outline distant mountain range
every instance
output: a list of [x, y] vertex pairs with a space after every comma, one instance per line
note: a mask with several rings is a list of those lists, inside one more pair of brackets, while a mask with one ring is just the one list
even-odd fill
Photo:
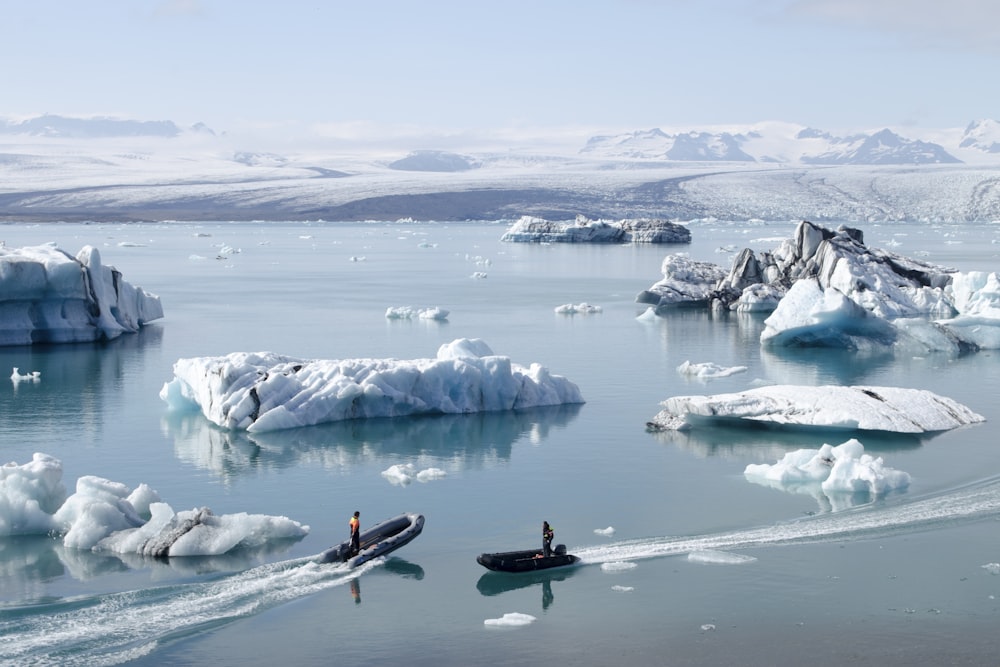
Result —
[[[994, 157], [1000, 165], [1000, 121], [987, 119], [972, 122], [960, 133], [942, 131], [936, 134], [948, 137], [948, 145], [923, 139], [906, 137], [888, 128], [870, 133], [857, 133], [841, 137], [819, 129], [778, 122], [757, 124], [740, 131], [695, 131], [668, 133], [660, 129], [640, 130], [614, 135], [593, 136], [579, 151], [579, 157], [607, 160], [688, 162], [732, 162], [819, 165], [907, 165], [981, 163]], [[171, 120], [143, 121], [105, 117], [79, 118], [47, 114], [23, 120], [0, 122], [0, 134], [77, 139], [144, 137], [173, 138], [188, 132], [216, 136], [214, 131], [201, 122], [184, 130]], [[464, 171], [482, 166], [478, 158], [447, 151], [417, 150], [394, 162], [390, 168], [406, 171]]]
[[238, 137], [198, 124], [183, 128], [170, 120], [146, 121], [109, 118], [78, 118], [49, 114], [26, 119], [0, 121], [0, 221], [99, 220], [514, 220], [526, 215], [549, 220], [651, 218], [680, 221], [707, 218], [730, 220], [808, 220], [852, 223], [915, 220], [933, 222], [1000, 221], [1000, 121], [980, 119], [961, 129], [922, 131], [918, 137], [889, 129], [840, 135], [786, 122], [766, 122], [747, 127], [676, 132], [653, 129], [580, 139], [581, 146], [543, 149], [527, 144], [471, 149], [430, 150], [419, 146], [351, 152], [334, 140], [310, 139], [295, 146], [270, 138], [266, 150], [256, 136]]
[[[744, 133], [694, 131], [671, 135], [658, 129], [591, 138], [580, 152], [594, 156], [633, 160], [667, 160], [675, 162], [731, 162], [792, 163], [812, 165], [899, 165], [956, 164], [965, 162], [940, 144], [901, 136], [888, 128], [869, 134], [860, 133], [842, 138], [814, 128], [803, 128], [792, 133], [789, 125], [772, 123], [769, 128], [751, 130]], [[1000, 155], [1000, 122], [993, 120], [981, 120], [969, 124], [959, 138], [955, 150]]]

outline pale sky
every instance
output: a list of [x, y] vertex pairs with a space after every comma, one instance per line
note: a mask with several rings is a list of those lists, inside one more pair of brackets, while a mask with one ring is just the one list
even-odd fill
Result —
[[428, 0], [281, 0], [0, 0], [0, 118], [50, 114], [170, 120], [185, 126], [201, 121], [217, 130], [306, 127], [336, 136], [490, 133], [497, 135], [584, 128], [594, 132], [734, 126], [778, 119], [834, 132], [913, 127], [954, 129], [977, 119], [1000, 118], [1000, 1], [988, 0]]

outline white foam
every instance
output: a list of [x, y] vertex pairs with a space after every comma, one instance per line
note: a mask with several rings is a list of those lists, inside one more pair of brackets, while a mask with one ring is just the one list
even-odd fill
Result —
[[617, 572], [630, 570], [637, 567], [636, 563], [618, 561], [620, 562], [608, 562], [602, 563], [601, 567], [602, 571], [609, 572]]

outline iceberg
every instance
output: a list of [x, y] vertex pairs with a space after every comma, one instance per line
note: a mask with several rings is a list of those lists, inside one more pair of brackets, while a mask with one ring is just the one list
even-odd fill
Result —
[[924, 390], [905, 388], [865, 386], [818, 386], [775, 385], [755, 388], [743, 392], [708, 396], [682, 396], [669, 398], [661, 404], [663, 408], [647, 425], [652, 430], [681, 430], [700, 423], [769, 425], [783, 427], [873, 431], [912, 434], [934, 433], [985, 421], [984, 417], [951, 399]]
[[961, 272], [865, 246], [861, 230], [841, 226], [835, 231], [802, 220], [790, 239], [786, 239], [772, 252], [757, 254], [746, 248], [735, 257], [729, 272], [709, 262], [695, 262], [680, 254], [666, 257], [662, 266], [663, 279], [637, 295], [636, 302], [650, 304], [659, 313], [672, 306], [706, 306], [719, 310], [768, 313], [760, 344], [772, 347], [832, 347], [861, 350], [894, 349], [916, 352], [942, 351], [956, 353], [985, 349], [1000, 349], [1000, 279], [995, 272]]
[[146, 323], [163, 317], [162, 306], [158, 297], [128, 283], [116, 268], [102, 264], [99, 250], [87, 245], [74, 257], [52, 244], [10, 249], [0, 245], [0, 346], [23, 345], [42, 343], [71, 343], [113, 339], [124, 333], [135, 333]]
[[776, 464], [749, 464], [743, 472], [747, 480], [757, 484], [795, 493], [801, 493], [815, 497], [825, 511], [836, 511], [869, 502], [875, 497], [883, 496], [890, 492], [907, 488], [911, 480], [910, 474], [886, 466], [882, 457], [874, 457], [866, 453], [862, 444], [855, 438], [836, 446], [825, 444], [818, 449], [801, 449], [786, 453]]
[[132, 489], [123, 484], [95, 476], [84, 476], [77, 480], [75, 493], [68, 496], [62, 481], [62, 462], [44, 453], [35, 453], [31, 462], [21, 465], [11, 462], [0, 467], [0, 537], [19, 535], [54, 535], [60, 537], [65, 547], [95, 551], [156, 557], [195, 556], [216, 556], [240, 549], [257, 548], [279, 540], [303, 538], [310, 528], [286, 517], [244, 513], [215, 515], [206, 507], [176, 512], [146, 483]]
[[691, 242], [691, 231], [682, 225], [663, 220], [645, 219], [626, 219], [618, 221], [591, 220], [579, 215], [574, 222], [555, 222], [531, 216], [522, 216], [500, 238], [504, 242], [553, 243], [626, 243], [675, 244], [686, 244]]
[[577, 385], [534, 362], [528, 368], [512, 363], [509, 358], [496, 355], [482, 339], [458, 339], [440, 347], [435, 359], [396, 360], [388, 359], [304, 360], [269, 352], [233, 353], [223, 356], [180, 359], [174, 365], [174, 379], [164, 384], [159, 395], [173, 412], [199, 410], [209, 421], [225, 429], [261, 432], [294, 428], [350, 419], [435, 414], [456, 414], [509, 410], [584, 402]]

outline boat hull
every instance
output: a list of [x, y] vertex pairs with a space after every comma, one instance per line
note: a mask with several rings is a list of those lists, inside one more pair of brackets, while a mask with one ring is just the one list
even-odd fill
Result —
[[345, 563], [352, 568], [371, 560], [385, 555], [409, 543], [421, 533], [424, 523], [423, 514], [406, 513], [383, 521], [360, 533], [360, 551], [356, 554], [352, 554], [349, 539], [322, 552], [318, 558], [320, 563]]
[[564, 545], [559, 545], [553, 553], [547, 557], [543, 556], [541, 549], [494, 553], [484, 553], [477, 557], [477, 562], [491, 571], [515, 573], [530, 572], [572, 565], [580, 561], [577, 556], [565, 553]]

